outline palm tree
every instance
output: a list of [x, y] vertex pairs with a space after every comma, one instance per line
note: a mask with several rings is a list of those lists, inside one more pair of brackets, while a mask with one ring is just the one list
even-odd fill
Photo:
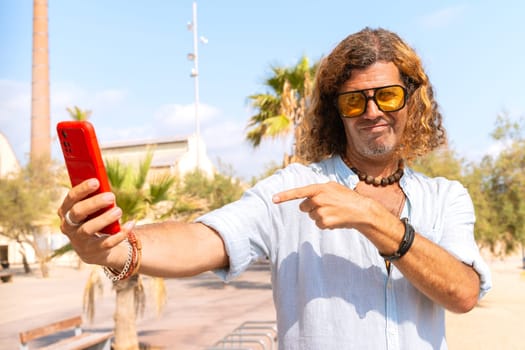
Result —
[[[311, 66], [307, 57], [303, 56], [295, 67], [271, 67], [273, 75], [264, 82], [272, 91], [268, 93], [255, 94], [250, 96], [251, 106], [259, 112], [250, 118], [246, 138], [251, 143], [253, 147], [258, 147], [264, 138], [268, 138], [285, 137], [292, 133], [295, 141], [297, 138], [297, 126], [301, 121], [305, 113], [312, 86], [312, 78], [317, 68], [317, 64]], [[290, 155], [285, 154], [284, 159], [284, 165], [296, 160], [295, 153], [295, 144]]]
[[31, 113], [31, 137], [30, 156], [31, 162], [40, 158], [49, 161], [51, 152], [50, 119], [50, 113], [49, 70], [48, 35], [48, 7], [47, 0], [33, 0], [33, 40], [32, 63], [32, 90]]
[[90, 110], [84, 110], [78, 107], [79, 106], [74, 106], [73, 108], [69, 107], [65, 108], [70, 115], [73, 120], [80, 121], [88, 120], [93, 112]]
[[[136, 171], [116, 160], [106, 161], [106, 169], [110, 183], [117, 199], [117, 204], [123, 211], [122, 222], [127, 221], [131, 219], [153, 221], [169, 217], [177, 209], [174, 202], [170, 200], [169, 193], [175, 182], [175, 178], [167, 174], [154, 177], [150, 182], [146, 182], [153, 154], [149, 153], [145, 160], [141, 162]], [[126, 280], [114, 282], [112, 287], [116, 292], [116, 308], [114, 316], [115, 324], [115, 339], [112, 349], [117, 350], [121, 349], [136, 350], [140, 349], [136, 327], [137, 314], [142, 313], [145, 303], [144, 287], [141, 276], [135, 275]], [[95, 312], [95, 297], [96, 291], [101, 289], [103, 285], [101, 278], [101, 270], [98, 266], [93, 268], [84, 289], [84, 309], [89, 319], [93, 320]], [[160, 313], [165, 302], [166, 290], [163, 278], [152, 278], [152, 288], [157, 312]], [[73, 249], [69, 243], [55, 251], [51, 258], [59, 256]]]
[[[160, 203], [168, 200], [168, 194], [174, 183], [175, 178], [166, 173], [153, 178], [148, 184], [147, 180], [153, 154], [151, 151], [135, 170], [117, 160], [106, 161], [106, 167], [109, 180], [117, 199], [117, 205], [123, 210], [122, 223], [131, 219], [153, 221], [171, 214], [170, 207], [155, 207]], [[141, 313], [144, 308], [145, 300], [144, 289], [141, 276], [135, 275], [126, 280], [114, 282], [112, 287], [116, 292], [116, 308], [114, 316], [115, 322], [115, 338], [113, 346], [114, 350], [124, 349], [128, 350], [140, 348], [136, 327], [137, 314]], [[96, 277], [101, 275], [98, 270], [89, 280], [85, 290], [85, 307], [90, 318], [94, 315], [93, 290], [99, 283]], [[152, 278], [155, 291], [157, 311], [160, 312], [165, 299], [165, 289], [164, 280], [160, 278]]]
[[[137, 220], [144, 219], [149, 215], [156, 215], [156, 217], [150, 217], [149, 220], [160, 219], [171, 214], [171, 210], [159, 210], [154, 206], [168, 199], [168, 194], [175, 181], [173, 177], [167, 174], [158, 176], [148, 183], [147, 179], [151, 164], [153, 153], [149, 152], [145, 159], [140, 163], [136, 171], [117, 160], [106, 160], [105, 166], [109, 181], [117, 200], [117, 205], [123, 210], [122, 223], [133, 219]], [[128, 350], [139, 349], [138, 337], [136, 327], [137, 314], [143, 312], [145, 301], [144, 288], [141, 276], [135, 275], [126, 280], [114, 282], [113, 287], [116, 292], [116, 308], [114, 316], [115, 324], [115, 340], [113, 346], [114, 350], [124, 349]], [[93, 320], [95, 312], [95, 291], [102, 287], [100, 267], [94, 267], [92, 271], [84, 290], [84, 308], [89, 319]], [[160, 312], [165, 298], [165, 289], [164, 280], [159, 278], [152, 279], [157, 312]], [[66, 108], [72, 119], [80, 121], [89, 119], [93, 112], [76, 107]], [[60, 255], [73, 248], [69, 244], [57, 250], [54, 256]]]

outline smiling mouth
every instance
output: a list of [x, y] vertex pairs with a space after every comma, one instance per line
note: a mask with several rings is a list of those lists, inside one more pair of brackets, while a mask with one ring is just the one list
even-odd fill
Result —
[[390, 127], [391, 126], [387, 123], [376, 123], [378, 124], [366, 125], [361, 128], [361, 129], [365, 131], [373, 131], [371, 132], [377, 131], [381, 131], [385, 129]]

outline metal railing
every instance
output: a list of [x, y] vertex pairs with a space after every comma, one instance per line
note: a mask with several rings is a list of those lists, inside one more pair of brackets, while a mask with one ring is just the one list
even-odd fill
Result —
[[215, 343], [212, 347], [209, 347], [205, 350], [218, 350], [222, 349], [237, 350], [277, 350], [277, 327], [275, 321], [246, 321], [232, 331], [220, 340]]

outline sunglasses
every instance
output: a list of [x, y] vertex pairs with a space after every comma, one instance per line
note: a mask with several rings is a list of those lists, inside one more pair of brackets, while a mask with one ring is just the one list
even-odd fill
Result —
[[[369, 100], [372, 99], [380, 110], [384, 112], [394, 112], [400, 110], [405, 106], [407, 98], [407, 89], [399, 85], [391, 85], [382, 87], [352, 91], [340, 93], [336, 95], [336, 106], [341, 116], [347, 118], [351, 118], [360, 116], [365, 113]], [[370, 90], [374, 91], [372, 96], [368, 96], [365, 92]]]

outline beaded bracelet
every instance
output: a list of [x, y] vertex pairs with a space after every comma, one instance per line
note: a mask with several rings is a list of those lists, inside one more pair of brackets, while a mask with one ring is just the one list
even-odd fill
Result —
[[140, 266], [141, 260], [141, 250], [142, 248], [140, 240], [136, 237], [133, 231], [131, 231], [125, 241], [128, 243], [128, 254], [123, 268], [120, 272], [114, 268], [108, 267], [104, 267], [104, 271], [107, 277], [113, 282], [124, 280], [128, 278], [137, 273]]
[[127, 237], [128, 242], [133, 248], [132, 265], [131, 263], [132, 268], [128, 270], [128, 271], [124, 276], [122, 279], [126, 279], [132, 276], [137, 273], [140, 266], [141, 258], [141, 244], [140, 239], [139, 241], [132, 230], [128, 235], [128, 239]]
[[135, 248], [136, 258], [133, 265], [135, 267], [130, 271], [130, 276], [134, 275], [139, 272], [138, 271], [140, 267], [142, 255], [141, 256], [142, 250], [141, 241], [137, 238], [133, 231], [131, 231], [128, 236], [128, 239], [134, 247]]

